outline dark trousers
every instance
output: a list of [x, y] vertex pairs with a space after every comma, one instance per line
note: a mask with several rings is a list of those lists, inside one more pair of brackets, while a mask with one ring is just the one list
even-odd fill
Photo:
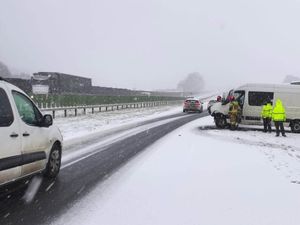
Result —
[[275, 123], [276, 130], [276, 134], [278, 137], [281, 131], [282, 136], [283, 135], [285, 135], [285, 130], [284, 129], [283, 122], [281, 121], [275, 121], [274, 123]]
[[266, 131], [271, 132], [271, 118], [263, 118], [264, 132], [268, 132]]

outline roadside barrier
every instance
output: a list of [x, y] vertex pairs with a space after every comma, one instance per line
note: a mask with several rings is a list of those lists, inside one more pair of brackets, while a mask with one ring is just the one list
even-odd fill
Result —
[[95, 105], [76, 106], [70, 107], [62, 107], [46, 108], [42, 108], [41, 111], [44, 112], [51, 112], [54, 119], [56, 116], [58, 111], [59, 112], [63, 112], [63, 116], [66, 117], [70, 115], [76, 116], [84, 114], [83, 115], [87, 114], [88, 110], [93, 114], [97, 112], [103, 112], [119, 110], [126, 109], [133, 109], [140, 108], [155, 107], [159, 106], [172, 105], [180, 104], [183, 102], [180, 100], [175, 100], [171, 101], [160, 101], [146, 102], [124, 103], [115, 104]]

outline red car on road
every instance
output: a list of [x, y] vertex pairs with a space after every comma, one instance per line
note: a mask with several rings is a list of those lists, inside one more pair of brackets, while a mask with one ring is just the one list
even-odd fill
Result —
[[203, 112], [203, 105], [201, 101], [198, 98], [192, 97], [188, 98], [184, 101], [183, 109], [183, 112], [199, 112], [199, 113]]

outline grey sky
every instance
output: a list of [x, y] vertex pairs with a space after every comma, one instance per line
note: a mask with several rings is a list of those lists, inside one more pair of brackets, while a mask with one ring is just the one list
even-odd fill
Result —
[[186, 74], [197, 71], [203, 75], [209, 87], [213, 87], [213, 82], [218, 82], [217, 87], [238, 85], [245, 82], [281, 82], [286, 74], [300, 75], [300, 33], [298, 24], [300, 20], [300, 1], [296, 0], [208, 0], [143, 0], [21, 0], [0, 0], [0, 59], [11, 67], [30, 72], [45, 71], [55, 71], [91, 77], [97, 85], [143, 89], [174, 88]]

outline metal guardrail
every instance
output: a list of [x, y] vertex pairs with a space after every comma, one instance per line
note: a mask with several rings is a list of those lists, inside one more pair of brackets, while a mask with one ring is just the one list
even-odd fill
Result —
[[64, 117], [67, 117], [69, 111], [74, 111], [74, 116], [78, 116], [79, 115], [78, 110], [82, 110], [84, 115], [87, 114], [87, 110], [91, 108], [91, 113], [93, 114], [97, 112], [104, 112], [117, 110], [128, 109], [143, 108], [159, 106], [166, 105], [173, 105], [182, 103], [183, 102], [179, 100], [176, 100], [172, 101], [160, 101], [146, 102], [126, 103], [113, 104], [97, 105], [74, 106], [70, 107], [62, 107], [46, 108], [42, 108], [41, 111], [44, 112], [51, 112], [54, 119], [56, 116], [56, 112], [59, 111], [63, 111], [64, 113]]

